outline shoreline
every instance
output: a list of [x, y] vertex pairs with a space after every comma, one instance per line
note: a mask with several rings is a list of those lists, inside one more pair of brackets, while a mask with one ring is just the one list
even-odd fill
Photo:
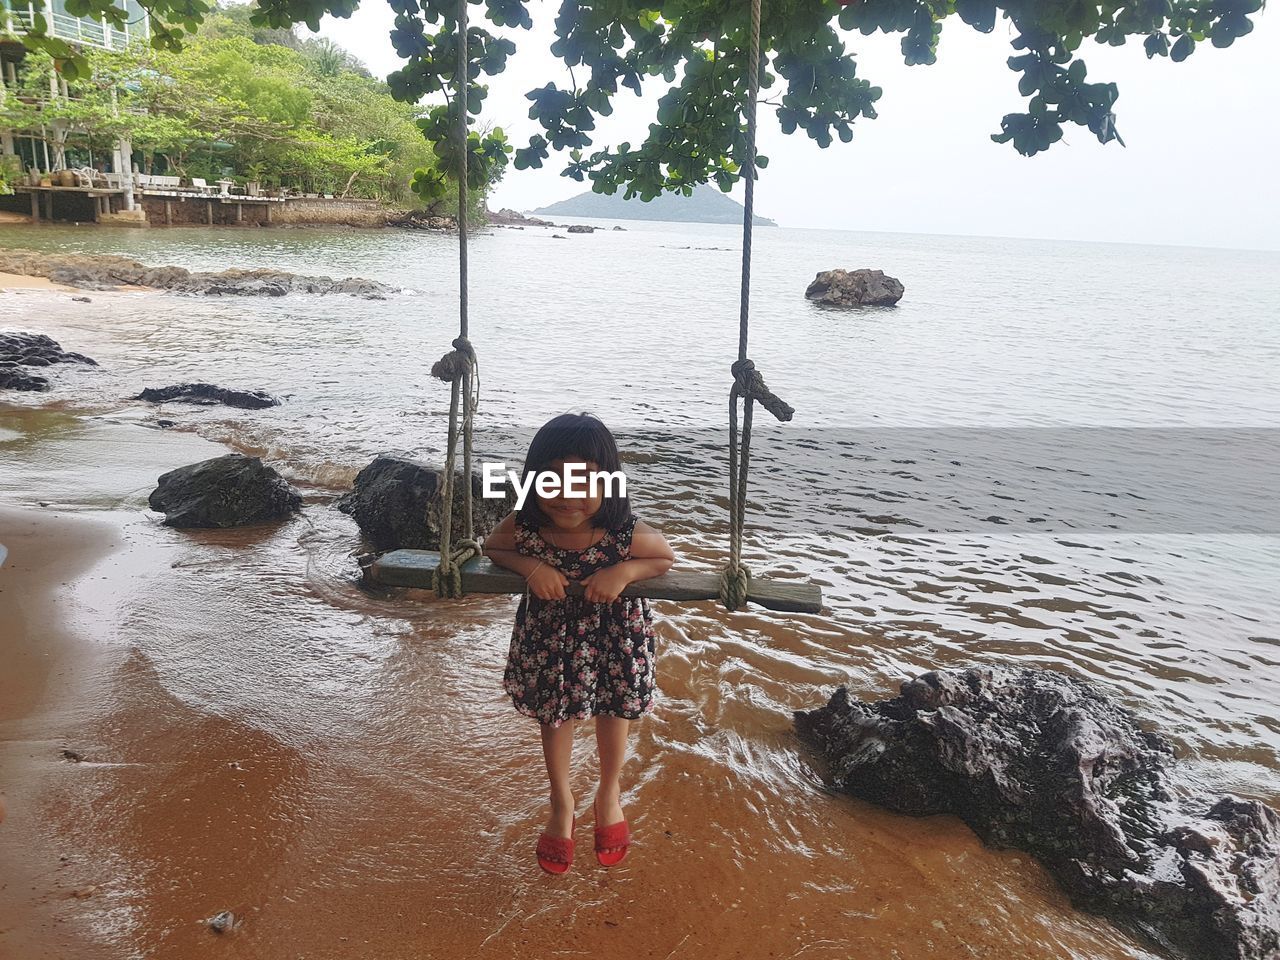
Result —
[[0, 795], [9, 814], [0, 827], [0, 872], [13, 894], [0, 896], [0, 945], [12, 950], [12, 956], [37, 957], [52, 947], [58, 956], [73, 957], [77, 948], [58, 918], [60, 899], [73, 893], [68, 885], [77, 872], [64, 870], [68, 863], [50, 845], [39, 811], [46, 797], [59, 792], [72, 762], [63, 758], [64, 738], [75, 726], [75, 691], [100, 665], [101, 650], [63, 615], [67, 589], [117, 552], [123, 539], [120, 526], [105, 519], [30, 507], [0, 506], [0, 539], [9, 550], [0, 572], [0, 645], [6, 668], [0, 675]]

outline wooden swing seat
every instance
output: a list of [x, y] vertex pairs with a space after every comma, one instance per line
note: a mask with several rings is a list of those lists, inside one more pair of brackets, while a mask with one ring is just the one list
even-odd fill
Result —
[[[719, 598], [720, 577], [718, 573], [680, 571], [630, 584], [623, 591], [622, 596], [675, 601], [713, 600]], [[373, 581], [386, 586], [428, 588], [432, 587], [432, 575], [439, 562], [439, 554], [434, 551], [399, 549], [384, 554], [373, 562], [367, 573]], [[819, 585], [804, 581], [786, 581], [751, 578], [747, 596], [749, 601], [775, 611], [805, 613], [819, 613], [822, 609], [821, 591]], [[467, 593], [504, 594], [524, 594], [527, 587], [524, 577], [478, 556], [462, 566], [463, 589]], [[571, 581], [566, 592], [577, 597], [583, 594], [583, 587]]]

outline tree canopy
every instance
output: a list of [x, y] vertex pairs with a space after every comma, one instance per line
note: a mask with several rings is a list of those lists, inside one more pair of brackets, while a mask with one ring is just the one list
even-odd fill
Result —
[[[851, 32], [898, 34], [907, 64], [933, 64], [945, 23], [990, 33], [1001, 19], [1011, 26], [1013, 55], [1007, 59], [1026, 109], [1005, 115], [992, 138], [1032, 157], [1062, 139], [1065, 124], [1085, 126], [1102, 143], [1119, 140], [1114, 109], [1119, 93], [1115, 83], [1091, 81], [1080, 51], [1085, 40], [1112, 46], [1141, 40], [1146, 56], [1183, 61], [1204, 41], [1223, 48], [1251, 31], [1261, 0], [851, 0], [764, 0], [762, 12], [761, 98], [787, 134], [801, 130], [822, 147], [852, 139], [856, 121], [874, 118], [881, 89], [859, 75], [856, 54], [846, 45]], [[553, 151], [568, 151], [564, 175], [590, 184], [598, 192], [649, 198], [669, 189], [689, 193], [697, 183], [714, 182], [726, 191], [742, 176], [748, 146], [741, 111], [747, 92], [750, 4], [741, 0], [561, 0], [551, 50], [571, 70], [568, 86], [552, 82], [528, 92], [530, 115], [542, 129], [514, 152], [515, 168], [540, 167]], [[447, 99], [420, 123], [448, 171], [457, 170], [456, 110], [479, 116], [486, 92], [480, 78], [501, 73], [517, 48], [515, 37], [532, 26], [529, 4], [520, 0], [471, 0], [485, 23], [469, 27], [466, 95], [458, 96], [456, 33], [457, 0], [387, 0], [397, 16], [390, 39], [405, 65], [387, 78], [394, 96], [410, 103], [441, 94]], [[597, 118], [611, 114], [616, 96], [639, 95], [646, 79], [665, 85], [643, 142], [601, 146], [593, 139]], [[302, 23], [317, 31], [323, 16], [350, 17], [360, 0], [259, 0], [253, 23], [276, 30]], [[176, 50], [212, 8], [206, 0], [142, 0], [152, 17], [153, 45]], [[513, 150], [497, 130], [484, 136], [472, 133], [468, 147], [471, 181], [480, 182], [501, 170]], [[68, 12], [122, 22], [124, 7], [113, 0], [65, 0]], [[75, 53], [46, 35], [40, 19], [25, 41], [74, 62]], [[427, 196], [444, 189], [437, 173], [415, 179], [415, 188]]]
[[232, 8], [206, 19], [197, 34], [187, 37], [182, 52], [135, 46], [123, 51], [87, 49], [83, 54], [88, 69], [67, 84], [70, 97], [48, 97], [55, 62], [47, 57], [27, 57], [16, 94], [0, 101], [0, 126], [16, 130], [47, 130], [55, 161], [68, 149], [102, 155], [117, 137], [127, 138], [141, 155], [145, 173], [159, 172], [160, 167], [183, 176], [218, 178], [229, 168], [242, 178], [267, 184], [393, 200], [407, 199], [414, 170], [433, 169], [437, 158], [417, 125], [421, 109], [395, 100], [384, 83], [371, 79], [363, 66], [325, 40], [301, 40], [290, 32], [257, 28], [250, 23], [246, 8]]

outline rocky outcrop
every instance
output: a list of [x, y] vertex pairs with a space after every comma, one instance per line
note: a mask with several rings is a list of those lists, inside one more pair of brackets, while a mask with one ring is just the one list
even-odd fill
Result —
[[597, 228], [591, 225], [579, 224], [573, 224], [566, 227], [568, 233], [573, 234], [587, 234], [594, 233]]
[[177, 266], [149, 267], [124, 257], [104, 255], [61, 254], [27, 251], [0, 251], [0, 272], [46, 277], [56, 283], [81, 289], [110, 290], [123, 286], [137, 286], [188, 294], [244, 296], [282, 296], [290, 294], [332, 295], [345, 294], [370, 299], [384, 299], [398, 289], [374, 281], [358, 278], [309, 277], [276, 270], [251, 270], [235, 269], [214, 273], [192, 272]]
[[414, 210], [386, 217], [386, 226], [414, 229], [452, 231], [457, 229], [457, 219], [455, 215], [438, 215], [426, 210]]
[[[353, 517], [372, 547], [379, 552], [402, 548], [436, 550], [440, 544], [443, 471], [406, 458], [384, 455], [377, 458], [357, 475], [353, 489], [336, 503], [337, 508]], [[509, 488], [504, 499], [484, 499], [481, 477], [474, 473], [471, 479], [477, 537], [486, 535], [514, 507], [514, 494]], [[460, 473], [455, 487], [451, 537], [456, 541], [464, 536], [462, 477]]]
[[508, 208], [504, 208], [496, 212], [486, 211], [486, 219], [490, 224], [504, 226], [528, 226], [549, 227], [556, 226], [551, 222], [534, 217], [530, 217]]
[[824, 708], [794, 715], [798, 733], [824, 750], [839, 790], [912, 816], [948, 813], [960, 816], [987, 843], [1031, 852], [1053, 873], [1078, 907], [1107, 915], [1191, 960], [1270, 960], [1280, 954], [1280, 815], [1256, 800], [1179, 796], [1167, 773], [1174, 752], [1165, 737], [1141, 729], [1135, 716], [1086, 682], [1054, 671], [978, 667], [930, 672], [903, 684], [898, 697], [866, 704], [851, 700], [842, 686]]
[[879, 270], [860, 269], [851, 271], [837, 269], [818, 273], [815, 279], [806, 289], [805, 296], [821, 304], [846, 307], [853, 306], [890, 306], [896, 304], [904, 294], [904, 287], [901, 282]]
[[261, 409], [281, 404], [280, 400], [263, 391], [242, 391], [220, 387], [206, 383], [190, 383], [158, 388], [146, 388], [139, 394], [130, 398], [154, 403], [183, 402], [204, 405], [222, 404], [243, 409]]
[[262, 464], [260, 458], [234, 453], [174, 469], [162, 475], [149, 498], [150, 509], [167, 514], [163, 523], [170, 526], [186, 528], [227, 528], [280, 519], [300, 509], [301, 495], [273, 469]]
[[62, 363], [78, 363], [97, 366], [96, 361], [82, 354], [63, 351], [59, 343], [46, 335], [18, 332], [0, 334], [0, 388], [25, 391], [46, 391], [50, 389], [49, 379], [22, 368], [40, 368]]

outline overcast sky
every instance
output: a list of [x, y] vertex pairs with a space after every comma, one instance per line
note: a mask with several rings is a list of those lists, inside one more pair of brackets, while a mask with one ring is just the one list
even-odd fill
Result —
[[[847, 35], [846, 44], [858, 55], [859, 75], [884, 88], [877, 119], [857, 122], [853, 141], [822, 150], [802, 133], [782, 136], [768, 107], [761, 110], [761, 151], [771, 159], [756, 187], [757, 211], [788, 227], [1056, 238], [1280, 249], [1280, 107], [1280, 64], [1268, 54], [1280, 33], [1275, 14], [1262, 13], [1254, 32], [1223, 51], [1204, 43], [1182, 64], [1147, 59], [1138, 40], [1119, 48], [1082, 46], [1090, 80], [1118, 83], [1117, 127], [1127, 146], [1098, 144], [1086, 129], [1067, 126], [1064, 140], [1030, 160], [989, 139], [1005, 113], [1024, 108], [1008, 66], [1010, 29], [1002, 22], [991, 35], [981, 35], [954, 18], [945, 24], [936, 65], [904, 67], [896, 37]], [[491, 80], [482, 120], [504, 128], [518, 147], [538, 128], [527, 116], [526, 92], [549, 82], [569, 85], [568, 70], [549, 53], [555, 4], [533, 3], [534, 30], [511, 33], [519, 48], [504, 74]], [[325, 20], [321, 31], [364, 61], [380, 77], [401, 64], [387, 38], [394, 16], [384, 0], [366, 0], [351, 20]], [[490, 203], [526, 211], [588, 189], [560, 175], [556, 154], [542, 171], [508, 171]], [[595, 144], [642, 141], [658, 89], [651, 80], [642, 99], [625, 90], [616, 100], [615, 114], [601, 124]]]

